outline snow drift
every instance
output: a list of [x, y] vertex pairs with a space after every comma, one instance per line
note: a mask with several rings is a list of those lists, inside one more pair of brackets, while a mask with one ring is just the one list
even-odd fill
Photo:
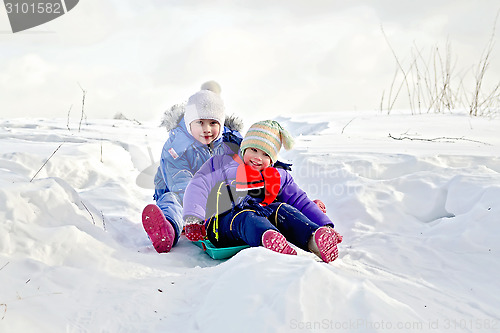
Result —
[[[139, 124], [121, 120], [95, 120], [84, 125], [81, 130], [64, 120], [28, 119], [3, 120], [0, 125], [0, 332], [152, 332], [159, 331], [180, 332], [305, 332], [320, 331], [377, 332], [390, 330], [423, 331], [500, 331], [500, 290], [496, 280], [500, 270], [498, 235], [500, 231], [500, 196], [499, 119], [469, 118], [461, 113], [442, 115], [382, 115], [369, 112], [341, 113], [280, 117], [279, 121], [297, 136], [297, 147], [281, 156], [293, 164], [293, 176], [312, 198], [322, 198], [344, 241], [339, 248], [340, 258], [331, 264], [318, 263], [314, 255], [300, 251], [298, 256], [285, 256], [260, 248], [246, 249], [227, 261], [212, 260], [184, 238], [170, 253], [158, 255], [152, 247], [140, 223], [141, 208], [152, 201], [152, 191], [136, 181], [138, 175], [156, 162], [166, 137], [166, 131], [153, 124]], [[320, 118], [320, 122], [309, 122], [310, 118]]]

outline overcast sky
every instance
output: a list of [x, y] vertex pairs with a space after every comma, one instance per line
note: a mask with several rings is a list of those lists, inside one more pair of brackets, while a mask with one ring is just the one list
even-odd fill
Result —
[[[362, 0], [209, 0], [81, 0], [73, 10], [49, 23], [15, 34], [11, 32], [5, 8], [0, 6], [0, 117], [49, 117], [66, 118], [69, 108], [76, 118], [81, 109], [82, 88], [86, 90], [85, 111], [89, 118], [112, 118], [118, 111], [130, 118], [141, 120], [159, 120], [163, 111], [173, 104], [185, 101], [204, 81], [215, 80], [220, 82], [228, 113], [269, 118], [290, 113], [325, 112], [340, 110], [378, 110], [383, 91], [389, 89], [397, 66], [382, 32], [382, 26], [394, 50], [403, 61], [410, 58], [412, 48], [416, 45], [425, 53], [437, 45], [444, 48], [448, 39], [457, 69], [467, 71], [478, 63], [493, 31], [496, 14], [500, 9], [499, 0], [420, 0], [382, 0], [378, 1]], [[500, 77], [499, 23], [496, 28], [497, 38], [487, 76], [493, 81]]]

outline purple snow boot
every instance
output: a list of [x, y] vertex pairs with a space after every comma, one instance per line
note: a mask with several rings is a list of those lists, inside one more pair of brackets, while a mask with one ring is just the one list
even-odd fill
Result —
[[309, 242], [309, 246], [310, 251], [314, 253], [321, 258], [324, 262], [328, 263], [333, 261], [338, 258], [338, 253], [337, 244], [341, 242], [342, 238], [334, 229], [329, 227], [324, 226], [317, 229], [313, 234]]
[[276, 252], [285, 254], [296, 255], [297, 253], [288, 243], [285, 237], [280, 233], [276, 231], [271, 229], [266, 231], [262, 236], [262, 245], [266, 248]]
[[158, 206], [154, 204], [149, 204], [144, 209], [142, 215], [142, 220], [143, 226], [151, 241], [155, 249], [159, 253], [166, 253], [170, 251], [174, 243], [175, 233], [174, 229], [170, 222], [166, 218]]

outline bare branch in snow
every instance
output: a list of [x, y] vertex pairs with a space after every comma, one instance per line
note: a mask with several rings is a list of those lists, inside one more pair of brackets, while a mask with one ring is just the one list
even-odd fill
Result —
[[476, 140], [469, 139], [462, 137], [448, 137], [426, 138], [418, 138], [406, 136], [395, 137], [393, 136], [389, 133], [389, 138], [402, 141], [403, 140], [417, 141], [438, 142], [450, 142], [461, 141], [465, 141], [483, 144], [486, 145], [491, 145], [491, 144], [484, 142]]

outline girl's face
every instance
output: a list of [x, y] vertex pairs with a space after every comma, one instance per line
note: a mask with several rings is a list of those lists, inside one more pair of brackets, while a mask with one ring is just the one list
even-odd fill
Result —
[[243, 159], [244, 164], [248, 165], [257, 170], [261, 171], [271, 165], [271, 160], [270, 156], [261, 149], [251, 147], [244, 150]]
[[190, 123], [190, 127], [192, 136], [198, 141], [203, 144], [207, 145], [213, 142], [218, 136], [220, 132], [220, 125], [217, 120], [207, 119], [197, 119]]

